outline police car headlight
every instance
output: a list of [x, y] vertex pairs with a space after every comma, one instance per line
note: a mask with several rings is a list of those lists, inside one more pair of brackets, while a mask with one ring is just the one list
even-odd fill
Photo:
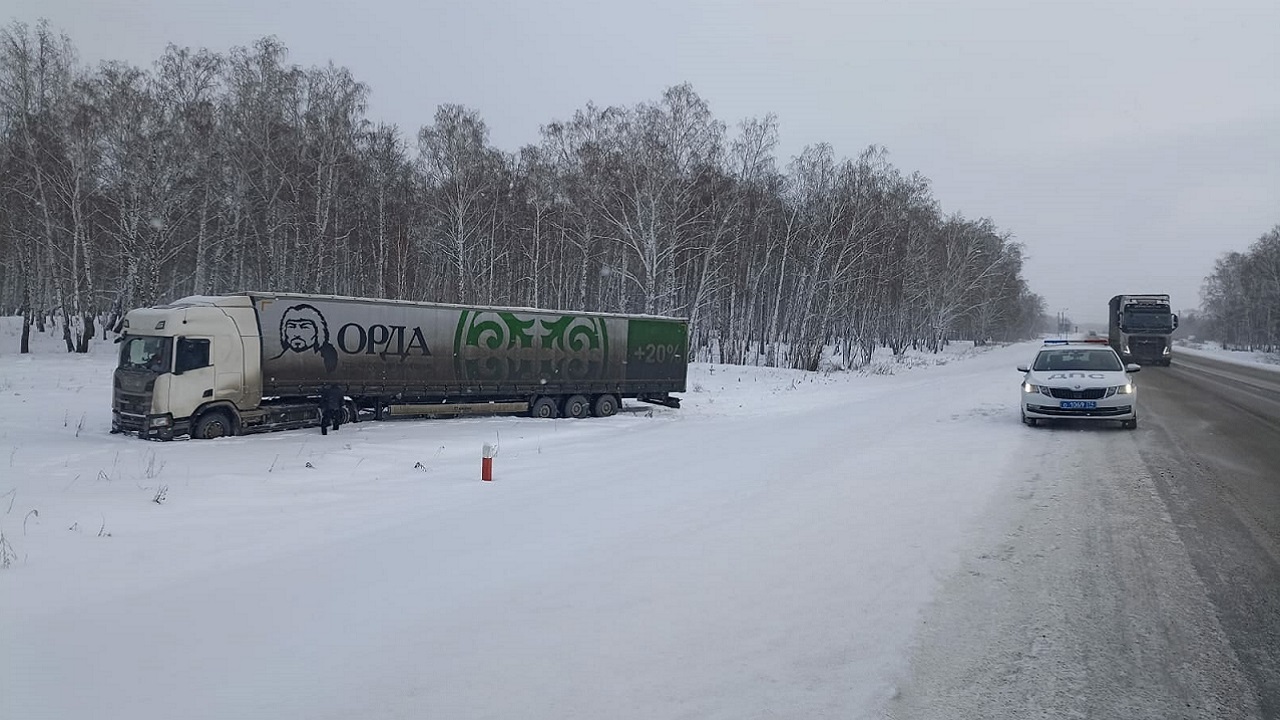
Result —
[[1030, 393], [1038, 393], [1047, 396], [1051, 396], [1051, 394], [1048, 387], [1033, 384], [1025, 381], [1022, 386], [1023, 392]]
[[1127, 383], [1114, 388], [1114, 393], [1123, 395], [1132, 394], [1134, 390], [1134, 387], [1132, 383]]

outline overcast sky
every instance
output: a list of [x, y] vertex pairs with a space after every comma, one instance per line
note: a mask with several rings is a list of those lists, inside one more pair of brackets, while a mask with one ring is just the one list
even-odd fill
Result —
[[283, 40], [297, 65], [345, 65], [372, 88], [369, 116], [414, 133], [443, 102], [475, 107], [490, 126], [492, 143], [509, 152], [537, 140], [539, 127], [588, 103], [627, 105], [658, 99], [666, 87], [688, 81], [731, 128], [745, 116], [779, 115], [781, 168], [807, 144], [829, 141], [840, 155], [853, 156], [872, 143], [886, 146], [897, 167], [929, 176], [944, 211], [991, 217], [1026, 247], [1028, 280], [1054, 313], [1065, 309], [1078, 322], [1104, 322], [1107, 299], [1117, 293], [1168, 292], [1179, 310], [1198, 307], [1200, 284], [1221, 252], [1244, 249], [1280, 220], [1280, 1], [1106, 1], [764, 2], [560, 0], [524, 3], [477, 0], [226, 0], [204, 3], [173, 0], [18, 0], [12, 16], [31, 23], [42, 16], [70, 36], [85, 62], [116, 59], [150, 66], [168, 43], [223, 51], [272, 33]]

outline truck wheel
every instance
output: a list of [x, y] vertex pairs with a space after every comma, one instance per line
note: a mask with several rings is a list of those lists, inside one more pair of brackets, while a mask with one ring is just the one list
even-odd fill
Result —
[[592, 410], [590, 401], [584, 395], [574, 395], [567, 398], [564, 403], [563, 410], [563, 415], [568, 418], [581, 419], [590, 416]]
[[543, 396], [536, 399], [530, 408], [530, 416], [535, 418], [550, 419], [555, 419], [558, 415], [558, 411], [557, 404], [552, 397]]
[[202, 415], [195, 424], [191, 434], [194, 439], [214, 439], [222, 437], [228, 437], [234, 435], [234, 430], [231, 419], [225, 412], [218, 410], [213, 410]]
[[592, 408], [592, 414], [596, 417], [608, 417], [616, 414], [618, 407], [618, 399], [612, 395], [607, 394], [597, 397]]

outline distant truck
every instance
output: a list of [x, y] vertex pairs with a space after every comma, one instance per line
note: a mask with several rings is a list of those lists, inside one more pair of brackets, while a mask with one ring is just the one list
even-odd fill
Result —
[[670, 394], [686, 391], [688, 340], [687, 320], [665, 317], [438, 304], [314, 295], [251, 292], [221, 296], [192, 296], [167, 305], [131, 310], [125, 318], [118, 365], [113, 378], [112, 432], [135, 432], [144, 438], [169, 439], [183, 435], [201, 439], [319, 425], [323, 394], [342, 393], [344, 422], [388, 418], [395, 414], [466, 414], [480, 412], [527, 412], [537, 418], [608, 416], [617, 412], [624, 398], [679, 408], [679, 399]]
[[1178, 316], [1172, 312], [1169, 295], [1163, 294], [1142, 294], [1138, 295], [1118, 295], [1111, 298], [1109, 305], [1109, 344], [1125, 363], [1137, 363], [1141, 365], [1171, 365], [1172, 333], [1178, 326]]

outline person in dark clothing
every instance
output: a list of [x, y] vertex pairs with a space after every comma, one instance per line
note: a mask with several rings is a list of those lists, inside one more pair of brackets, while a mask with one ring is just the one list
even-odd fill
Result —
[[322, 420], [321, 429], [323, 435], [327, 435], [330, 424], [333, 430], [337, 431], [341, 423], [345, 395], [342, 389], [334, 384], [324, 387], [321, 397]]

